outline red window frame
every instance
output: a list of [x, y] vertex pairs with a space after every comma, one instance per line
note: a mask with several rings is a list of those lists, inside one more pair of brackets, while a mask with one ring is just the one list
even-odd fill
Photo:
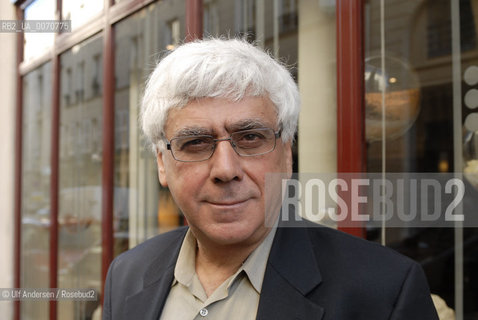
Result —
[[[114, 128], [114, 23], [149, 5], [154, 0], [138, 0], [124, 1], [114, 5], [114, 0], [105, 0], [105, 18], [103, 23], [94, 23], [71, 35], [60, 35], [53, 51], [53, 88], [52, 118], [51, 183], [50, 268], [50, 288], [57, 288], [58, 246], [58, 203], [59, 149], [59, 118], [60, 54], [80, 41], [98, 32], [103, 32], [104, 41], [103, 46], [105, 56], [103, 74], [104, 91], [103, 138], [102, 199], [102, 280], [103, 286], [109, 265], [113, 258], [113, 194]], [[365, 172], [364, 104], [363, 69], [364, 54], [363, 45], [364, 41], [363, 28], [363, 0], [337, 0], [336, 8], [337, 32], [337, 167], [339, 173]], [[22, 143], [22, 96], [23, 92], [22, 77], [40, 64], [23, 66], [23, 36], [20, 32], [17, 37], [16, 114], [15, 172], [14, 245], [14, 286], [18, 288], [21, 284], [20, 274], [21, 260], [21, 203]], [[187, 41], [202, 37], [203, 0], [186, 0], [186, 19]], [[347, 221], [339, 225], [340, 230], [362, 237], [366, 234], [363, 227], [347, 227]], [[22, 20], [25, 7], [33, 1], [17, 1], [17, 19]], [[51, 320], [57, 320], [57, 301], [51, 301], [49, 308]], [[20, 320], [20, 301], [15, 301], [14, 306], [14, 319]], [[57, 0], [57, 11], [61, 13], [61, 0]]]
[[[365, 113], [364, 92], [364, 38], [363, 23], [364, 17], [363, 12], [364, 0], [337, 0], [336, 14], [337, 38], [337, 169], [338, 173], [357, 173], [366, 171]], [[343, 221], [338, 225], [338, 229], [365, 239], [365, 228], [356, 226], [348, 227], [349, 221]]]

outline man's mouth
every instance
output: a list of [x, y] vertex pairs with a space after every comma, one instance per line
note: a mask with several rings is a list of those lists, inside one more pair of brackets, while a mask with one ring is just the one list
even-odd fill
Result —
[[250, 199], [241, 199], [239, 200], [230, 200], [224, 201], [226, 200], [216, 201], [206, 201], [209, 203], [213, 205], [220, 206], [230, 206], [239, 205], [249, 200]]

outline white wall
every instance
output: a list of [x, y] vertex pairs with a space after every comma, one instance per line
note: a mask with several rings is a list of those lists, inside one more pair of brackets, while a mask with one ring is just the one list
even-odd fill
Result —
[[[1, 99], [0, 110], [0, 288], [6, 288], [13, 287], [13, 251], [14, 247], [13, 238], [13, 223], [14, 211], [13, 207], [14, 199], [14, 140], [15, 118], [15, 76], [16, 54], [16, 33], [0, 33], [1, 54], [0, 63], [0, 95]], [[11, 20], [15, 19], [15, 8], [11, 2], [6, 0], [0, 1], [0, 20]], [[8, 301], [0, 301], [0, 313], [3, 319], [12, 319], [13, 303]]]

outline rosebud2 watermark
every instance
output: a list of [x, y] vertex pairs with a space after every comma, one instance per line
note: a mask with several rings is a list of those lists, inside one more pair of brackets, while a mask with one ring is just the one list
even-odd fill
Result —
[[[289, 178], [281, 174], [269, 174], [266, 178], [266, 192], [282, 192], [282, 202], [280, 220], [285, 221], [298, 221], [305, 219], [318, 222], [325, 221], [335, 223], [344, 223], [348, 226], [380, 226], [384, 221], [388, 227], [453, 227], [456, 222], [462, 223], [466, 227], [478, 227], [478, 192], [462, 175], [454, 174], [428, 173], [405, 173], [387, 174], [383, 176], [379, 173], [355, 173], [351, 174], [335, 173], [333, 174], [296, 174]], [[289, 226], [296, 225], [289, 222]], [[271, 206], [266, 203], [266, 208]]]

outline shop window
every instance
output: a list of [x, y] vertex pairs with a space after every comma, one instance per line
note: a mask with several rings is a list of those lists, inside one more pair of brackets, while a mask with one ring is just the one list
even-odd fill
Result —
[[[463, 161], [462, 145], [455, 145], [454, 135], [462, 137], [466, 130], [462, 125], [455, 126], [454, 119], [457, 109], [462, 115], [462, 124], [465, 117], [465, 107], [460, 105], [464, 101], [465, 89], [460, 96], [454, 88], [461, 86], [464, 78], [455, 79], [453, 75], [458, 65], [453, 65], [452, 48], [453, 42], [460, 42], [463, 55], [458, 57], [461, 64], [478, 65], [478, 54], [472, 49], [476, 48], [475, 18], [472, 8], [475, 1], [463, 0], [459, 2], [460, 16], [452, 17], [451, 6], [458, 3], [449, 0], [429, 1], [385, 1], [384, 16], [380, 15], [382, 1], [372, 0], [367, 2], [366, 40], [365, 83], [367, 155], [367, 171], [371, 172], [424, 174], [462, 172], [464, 168], [457, 167], [456, 159]], [[478, 279], [472, 270], [477, 269], [476, 249], [478, 230], [474, 228], [435, 228], [430, 224], [428, 229], [411, 224], [408, 228], [388, 227], [386, 223], [383, 228], [367, 228], [367, 239], [378, 241], [418, 261], [425, 270], [432, 293], [442, 297], [447, 305], [457, 312], [457, 319], [475, 319], [478, 313], [476, 306]], [[460, 39], [452, 38], [453, 23], [460, 28]], [[465, 178], [466, 190], [472, 195], [477, 193]], [[372, 70], [377, 77], [377, 86], [370, 85]], [[465, 215], [476, 211], [465, 204], [463, 208]], [[461, 277], [465, 280], [461, 283], [454, 282]], [[384, 34], [380, 34], [381, 23], [384, 27]], [[380, 53], [384, 47], [385, 56]], [[441, 58], [433, 61], [429, 58]], [[385, 123], [381, 120], [384, 115]]]
[[154, 4], [115, 25], [115, 75], [116, 83], [114, 96], [115, 102], [114, 206], [113, 210], [114, 246], [114, 256], [133, 247], [154, 235], [176, 228], [183, 223], [183, 219], [168, 190], [159, 186], [156, 163], [156, 156], [143, 136], [138, 121], [142, 94], [145, 81], [159, 59], [178, 44], [185, 36], [184, 31], [185, 7], [182, 1]]
[[[58, 288], [92, 288], [98, 292], [102, 290], [101, 275], [101, 237], [102, 153], [101, 144], [93, 143], [100, 135], [101, 127], [97, 130], [93, 139], [90, 135], [94, 127], [101, 123], [103, 118], [102, 97], [85, 94], [85, 79], [92, 79], [96, 73], [94, 57], [102, 55], [103, 43], [101, 37], [94, 37], [79, 44], [60, 56], [61, 70], [72, 70], [75, 83], [70, 86], [65, 86], [64, 94], [75, 96], [75, 101], [68, 106], [63, 99], [60, 105], [60, 126], [64, 128], [60, 137], [60, 149], [65, 148], [69, 151], [60, 150], [61, 158], [59, 172], [58, 253]], [[89, 319], [94, 311], [99, 306], [100, 301], [86, 301], [60, 300], [58, 304], [58, 319]], [[70, 81], [67, 72], [61, 72], [60, 82], [65, 85]], [[99, 150], [93, 150], [93, 144], [100, 146]]]
[[[23, 77], [23, 145], [22, 178], [21, 227], [21, 286], [27, 288], [49, 288], [49, 261], [50, 195], [50, 175], [51, 171], [50, 162], [51, 145], [50, 141], [51, 127], [51, 76], [52, 72], [51, 63], [47, 63]], [[48, 301], [40, 301], [24, 300], [21, 305], [21, 311], [24, 318], [48, 319]]]

